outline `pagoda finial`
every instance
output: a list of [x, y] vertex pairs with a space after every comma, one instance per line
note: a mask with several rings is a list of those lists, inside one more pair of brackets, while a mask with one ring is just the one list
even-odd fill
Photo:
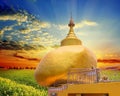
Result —
[[82, 44], [81, 40], [78, 39], [74, 32], [73, 26], [74, 28], [75, 25], [72, 17], [72, 13], [71, 11], [71, 16], [70, 21], [68, 25], [70, 27], [69, 32], [66, 37], [66, 38], [61, 41], [61, 46], [72, 45], [81, 45]]
[[75, 25], [72, 17], [72, 13], [71, 11], [71, 16], [70, 21], [68, 25], [70, 27], [74, 27]]
[[72, 18], [72, 13], [71, 16], [70, 21], [68, 25], [70, 28], [69, 33], [68, 33], [66, 38], [77, 38], [74, 32], [73, 28], [75, 25]]

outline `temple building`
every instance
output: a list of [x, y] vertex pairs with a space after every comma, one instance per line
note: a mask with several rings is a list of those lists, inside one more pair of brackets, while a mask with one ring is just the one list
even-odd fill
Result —
[[82, 45], [82, 44], [81, 40], [78, 39], [74, 32], [73, 26], [74, 28], [75, 25], [73, 19], [72, 18], [72, 16], [68, 25], [70, 27], [69, 32], [66, 37], [66, 38], [61, 41], [61, 46], [74, 45]]

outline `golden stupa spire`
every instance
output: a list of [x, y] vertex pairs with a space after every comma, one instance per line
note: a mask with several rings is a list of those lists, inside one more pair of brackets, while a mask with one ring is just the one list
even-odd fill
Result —
[[70, 21], [68, 25], [70, 28], [69, 33], [68, 33], [66, 38], [77, 38], [74, 32], [73, 26], [74, 27], [75, 26], [74, 22], [72, 18], [72, 14], [71, 17]]
[[66, 38], [61, 41], [61, 46], [75, 45], [81, 45], [82, 44], [81, 40], [78, 39], [74, 32], [73, 26], [74, 28], [75, 25], [71, 14], [71, 18], [70, 21], [68, 25], [70, 27], [69, 32], [66, 37]]

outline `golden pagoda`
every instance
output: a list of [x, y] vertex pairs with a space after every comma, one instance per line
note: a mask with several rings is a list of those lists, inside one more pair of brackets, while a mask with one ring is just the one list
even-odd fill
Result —
[[82, 44], [81, 40], [78, 39], [74, 32], [73, 26], [74, 27], [75, 26], [74, 22], [72, 18], [72, 15], [70, 21], [68, 25], [70, 28], [69, 32], [66, 37], [66, 38], [61, 41], [61, 46], [74, 45], [82, 45]]

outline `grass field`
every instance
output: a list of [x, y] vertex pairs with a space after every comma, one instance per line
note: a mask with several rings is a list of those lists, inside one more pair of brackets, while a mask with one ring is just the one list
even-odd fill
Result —
[[[25, 70], [6, 70], [0, 69], [0, 91], [3, 93], [0, 93], [0, 96], [43, 96], [47, 96], [47, 88], [40, 86], [37, 84], [34, 78], [34, 70], [29, 70], [31, 69]], [[14, 90], [17, 88], [19, 90]], [[22, 94], [24, 95], [20, 95], [20, 93]], [[27, 95], [26, 94], [27, 92]], [[5, 95], [6, 94], [8, 95]]]
[[116, 81], [114, 82], [119, 81], [120, 83], [120, 70], [111, 69], [107, 70], [109, 69], [105, 70], [101, 70], [100, 75], [101, 79], [103, 76], [108, 77], [109, 82], [110, 81], [114, 81], [112, 82]]
[[[34, 70], [27, 69], [19, 70], [12, 69], [10, 70], [0, 69], [0, 96], [48, 96], [47, 89], [48, 88], [43, 87], [38, 85], [34, 78]], [[105, 76], [107, 76], [108, 77], [110, 81], [120, 81], [120, 70], [112, 69], [104, 69], [106, 70], [101, 70], [100, 75], [100, 77]]]

